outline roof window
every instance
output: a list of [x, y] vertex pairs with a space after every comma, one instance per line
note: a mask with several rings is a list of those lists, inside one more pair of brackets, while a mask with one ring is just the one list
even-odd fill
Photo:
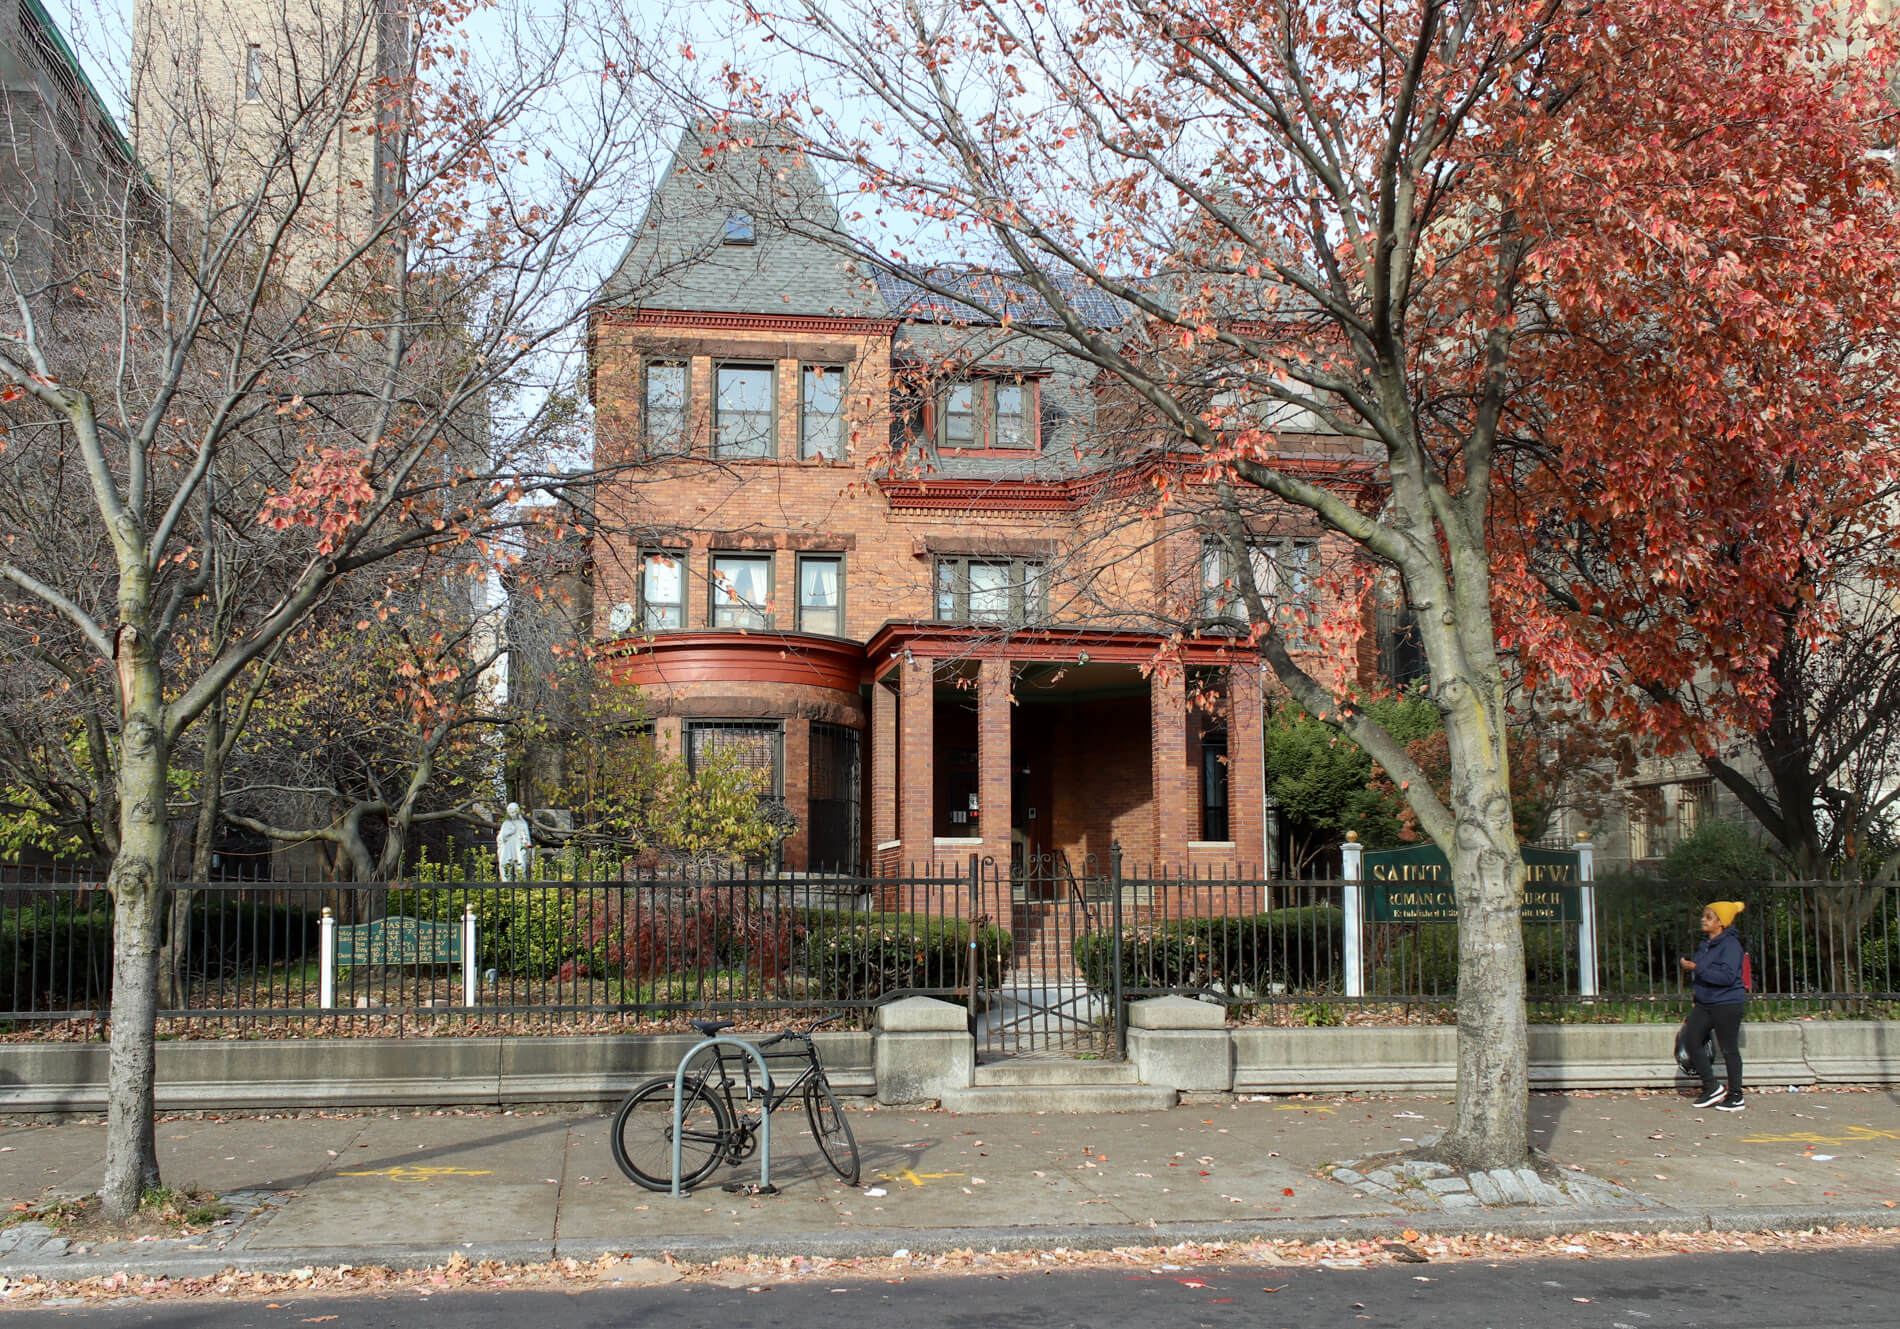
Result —
[[755, 229], [753, 219], [750, 214], [742, 211], [736, 211], [727, 216], [724, 226], [723, 243], [730, 245], [750, 245], [755, 243]]

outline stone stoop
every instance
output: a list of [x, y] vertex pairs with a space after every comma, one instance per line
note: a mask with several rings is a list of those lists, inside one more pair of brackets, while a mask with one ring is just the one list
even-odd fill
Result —
[[1128, 1062], [1047, 1057], [1006, 1059], [976, 1064], [971, 1083], [976, 1087], [1029, 1087], [1052, 1088], [1091, 1087], [1105, 1085], [1134, 1085], [1142, 1083], [1137, 1068]]
[[1078, 1113], [1156, 1111], [1175, 1107], [1179, 1094], [1173, 1087], [1140, 1083], [1137, 1069], [1129, 1063], [1056, 1059], [1019, 1059], [975, 1066], [971, 1088], [944, 1091], [940, 1102], [944, 1111], [958, 1114], [1055, 1112]]

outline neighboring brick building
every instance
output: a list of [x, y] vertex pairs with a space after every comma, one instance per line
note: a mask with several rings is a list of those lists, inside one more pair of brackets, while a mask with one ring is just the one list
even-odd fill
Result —
[[[733, 746], [764, 767], [802, 826], [783, 854], [788, 869], [956, 865], [975, 852], [998, 861], [1062, 852], [1077, 869], [1119, 842], [1130, 865], [1258, 872], [1265, 859], [1261, 725], [1266, 693], [1257, 656], [1227, 633], [1187, 630], [1231, 601], [1230, 577], [1186, 502], [1154, 511], [1153, 453], [1108, 436], [1102, 386], [1084, 366], [1019, 332], [1047, 310], [1022, 291], [1014, 327], [970, 326], [968, 313], [903, 280], [867, 277], [816, 236], [840, 220], [810, 167], [762, 134], [756, 151], [710, 155], [687, 136], [589, 327], [599, 463], [627, 467], [598, 497], [593, 621], [616, 679], [642, 688], [662, 746], [693, 756]], [[1352, 564], [1352, 546], [1301, 511], [1268, 503], [1250, 517], [1257, 574], [1294, 616], [1325, 615], [1321, 570]], [[1289, 460], [1313, 472], [1376, 482], [1376, 466], [1357, 444], [1312, 435]], [[1346, 642], [1340, 662], [1323, 660], [1311, 627], [1299, 640], [1313, 666], [1360, 678], [1373, 668], [1375, 638]], [[1105, 327], [1122, 321], [1111, 303], [1076, 295]]]

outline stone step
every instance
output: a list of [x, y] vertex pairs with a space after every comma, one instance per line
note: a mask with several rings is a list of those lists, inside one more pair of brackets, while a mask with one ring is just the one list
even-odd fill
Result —
[[1086, 1084], [1058, 1087], [1046, 1085], [988, 1085], [943, 1091], [941, 1106], [944, 1111], [956, 1114], [1027, 1114], [1041, 1112], [1086, 1113], [1161, 1111], [1176, 1106], [1177, 1091], [1168, 1087], [1133, 1084]]
[[1110, 1061], [1045, 1057], [1007, 1059], [979, 1064], [974, 1067], [973, 1082], [976, 1087], [1002, 1086], [1060, 1088], [1102, 1085], [1134, 1085], [1140, 1083], [1136, 1068], [1131, 1063]]

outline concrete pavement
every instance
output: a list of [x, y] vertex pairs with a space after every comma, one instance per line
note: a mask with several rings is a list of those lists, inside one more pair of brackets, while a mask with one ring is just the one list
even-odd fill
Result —
[[[180, 1275], [334, 1264], [420, 1266], [462, 1256], [526, 1261], [614, 1252], [702, 1259], [732, 1254], [887, 1254], [896, 1249], [1150, 1245], [1186, 1240], [1472, 1230], [1545, 1234], [1591, 1228], [1670, 1230], [1900, 1223], [1900, 1094], [1890, 1091], [1755, 1092], [1744, 1114], [1699, 1111], [1666, 1093], [1534, 1094], [1530, 1105], [1535, 1141], [1549, 1154], [1551, 1183], [1578, 1182], [1557, 1202], [1441, 1210], [1423, 1185], [1394, 1200], [1326, 1176], [1329, 1166], [1411, 1148], [1445, 1127], [1451, 1102], [1439, 1096], [1224, 1099], [1142, 1114], [965, 1116], [855, 1104], [846, 1110], [863, 1152], [863, 1182], [848, 1188], [829, 1172], [797, 1110], [776, 1116], [774, 1197], [725, 1193], [719, 1182], [757, 1179], [757, 1157], [679, 1199], [638, 1189], [619, 1175], [608, 1154], [608, 1114], [430, 1112], [164, 1119], [157, 1136], [166, 1181], [231, 1196], [233, 1217], [201, 1236], [84, 1244], [31, 1222], [0, 1229], [0, 1276], [82, 1277], [125, 1270]], [[102, 1170], [102, 1124], [0, 1124], [0, 1192], [13, 1207], [95, 1190]]]

